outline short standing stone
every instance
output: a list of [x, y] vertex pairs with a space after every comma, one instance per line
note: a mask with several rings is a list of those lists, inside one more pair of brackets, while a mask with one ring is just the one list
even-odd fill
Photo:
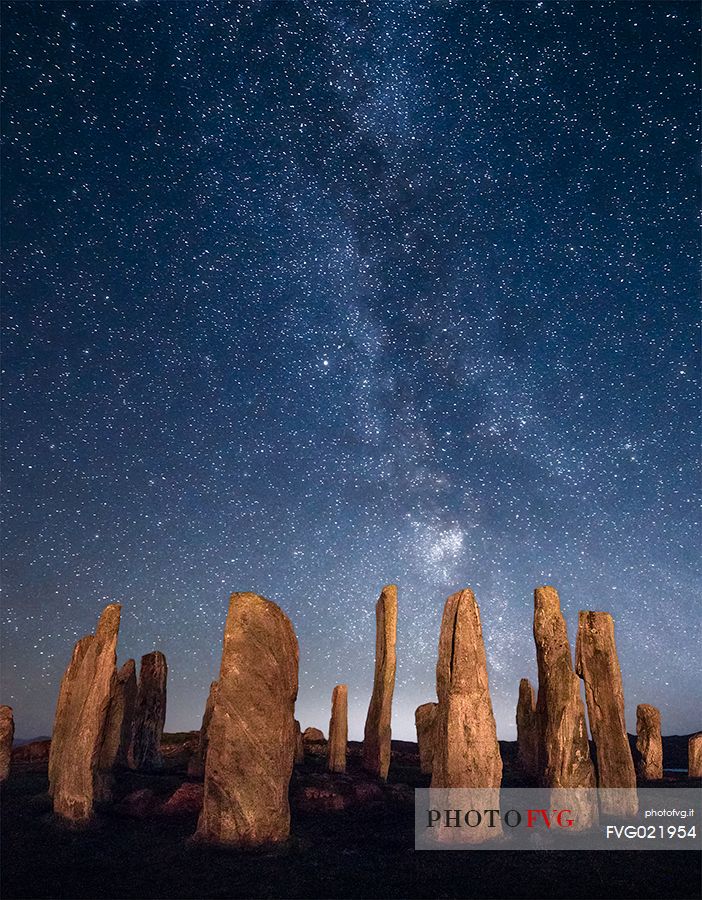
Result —
[[693, 778], [702, 778], [702, 732], [698, 732], [690, 737], [688, 743], [688, 777]]
[[[446, 602], [441, 625], [436, 673], [438, 704], [434, 727], [434, 748], [431, 788], [474, 788], [479, 803], [490, 802], [499, 808], [499, 790], [502, 774], [502, 765], [489, 689], [486, 659], [479, 610], [472, 590], [466, 589], [451, 595]], [[486, 822], [468, 830], [460, 829], [462, 836], [457, 839], [477, 843], [502, 836], [501, 826], [488, 827]]]
[[529, 680], [523, 677], [519, 685], [519, 695], [516, 714], [518, 753], [518, 761], [523, 772], [528, 776], [533, 778], [538, 776], [539, 742], [539, 736], [538, 721], [536, 713], [536, 700], [534, 690]]
[[61, 685], [50, 749], [49, 773], [55, 813], [66, 820], [79, 824], [91, 819], [95, 800], [105, 799], [105, 774], [100, 767], [100, 758], [116, 672], [116, 650], [120, 617], [120, 605], [113, 604], [106, 607], [101, 616], [95, 633], [78, 641]]
[[637, 738], [636, 747], [639, 755], [638, 764], [638, 774], [643, 781], [659, 780], [663, 778], [663, 760], [660, 710], [648, 704], [639, 704], [637, 708]]
[[146, 770], [160, 768], [163, 763], [161, 752], [161, 743], [166, 714], [166, 701], [167, 667], [165, 655], [158, 650], [142, 656], [141, 662], [133, 731], [131, 754], [131, 763], [134, 768]]
[[431, 702], [420, 705], [415, 712], [415, 721], [421, 773], [430, 775], [432, 771], [432, 761], [434, 749], [434, 726], [437, 707], [436, 703]]
[[295, 734], [295, 764], [303, 764], [305, 760], [305, 751], [303, 738], [301, 728], [299, 721], [295, 718], [294, 722]]
[[13, 711], [10, 706], [2, 705], [0, 708], [0, 784], [8, 778], [10, 767], [14, 734], [14, 726]]
[[[605, 612], [580, 611], [576, 647], [576, 672], [584, 681], [587, 706], [591, 732], [596, 749], [601, 812], [608, 815], [633, 816], [638, 810], [635, 769], [625, 724], [623, 687], [614, 634], [614, 622], [611, 615]], [[604, 791], [611, 788], [628, 790]]]
[[534, 595], [534, 629], [539, 681], [537, 700], [537, 709], [543, 758], [539, 758], [539, 772], [544, 786], [552, 788], [554, 803], [558, 803], [566, 797], [562, 789], [568, 789], [568, 802], [573, 810], [573, 830], [586, 830], [598, 821], [598, 814], [594, 768], [590, 756], [584, 709], [580, 692], [580, 681], [573, 670], [571, 653], [565, 621], [561, 613], [559, 597], [555, 589], [549, 586], [536, 588]]
[[289, 836], [290, 820], [288, 792], [295, 754], [294, 708], [298, 684], [298, 645], [291, 622], [277, 605], [254, 593], [236, 593], [231, 596], [224, 636], [222, 660], [210, 726], [204, 785], [204, 798], [195, 838], [202, 841], [239, 846], [255, 846], [284, 841]]
[[189, 776], [196, 777], [203, 777], [205, 769], [205, 764], [208, 746], [208, 733], [213, 711], [217, 682], [213, 681], [210, 686], [198, 738], [198, 744], [196, 749], [189, 761], [187, 771]]
[[396, 585], [388, 585], [383, 588], [376, 606], [376, 637], [375, 666], [373, 690], [365, 724], [363, 746], [363, 768], [383, 780], [387, 780], [391, 756], [391, 727], [392, 701], [395, 683], [396, 663], [397, 591]]
[[137, 690], [135, 663], [134, 659], [128, 659], [118, 671], [114, 681], [100, 763], [102, 769], [108, 771], [117, 766], [126, 766], [128, 762], [128, 755], [131, 744], [134, 714]]
[[322, 731], [315, 727], [307, 727], [302, 734], [303, 745], [314, 744], [320, 744], [325, 742], [326, 740]]
[[333, 690], [331, 715], [329, 727], [329, 739], [327, 748], [328, 758], [328, 771], [342, 773], [346, 771], [346, 758], [348, 734], [348, 725], [347, 721], [348, 711], [348, 692], [347, 685], [337, 685]]

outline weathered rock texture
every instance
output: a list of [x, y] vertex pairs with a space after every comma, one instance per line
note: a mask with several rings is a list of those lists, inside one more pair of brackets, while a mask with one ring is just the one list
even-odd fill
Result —
[[95, 801], [106, 797], [105, 779], [106, 773], [99, 767], [113, 686], [116, 676], [116, 649], [120, 618], [120, 605], [113, 604], [106, 607], [101, 616], [94, 634], [80, 639], [75, 646], [72, 658], [61, 683], [50, 749], [49, 766], [50, 789], [56, 814], [69, 821], [82, 824], [91, 818]]
[[[479, 611], [473, 592], [468, 588], [452, 595], [446, 601], [441, 624], [436, 674], [438, 703], [434, 727], [434, 748], [431, 788], [476, 788], [481, 794], [480, 802], [488, 802], [491, 788], [495, 808], [499, 807], [499, 790], [502, 774], [502, 765], [489, 689], [486, 661]], [[454, 829], [463, 834], [462, 840], [480, 842], [501, 836], [501, 827], [488, 828], [481, 826], [469, 829]]]
[[396, 667], [397, 591], [396, 585], [388, 585], [383, 588], [376, 606], [376, 643], [374, 684], [365, 725], [363, 747], [363, 768], [383, 780], [387, 779], [391, 756], [391, 719]]
[[698, 732], [690, 737], [688, 743], [688, 777], [693, 778], [702, 778], [702, 732]]
[[195, 777], [201, 777], [204, 775], [206, 758], [209, 740], [208, 733], [213, 711], [217, 682], [213, 681], [210, 686], [200, 729], [197, 748], [188, 762], [188, 775]]
[[326, 742], [323, 732], [315, 727], [307, 727], [302, 734], [302, 739], [304, 744], [313, 744]]
[[14, 734], [14, 721], [12, 708], [3, 704], [0, 708], [0, 784], [8, 778], [10, 767]]
[[100, 767], [107, 771], [117, 766], [126, 766], [132, 739], [132, 733], [137, 690], [135, 663], [134, 659], [128, 659], [118, 671], [113, 686], [100, 761]]
[[295, 735], [295, 764], [302, 764], [305, 760], [305, 751], [303, 738], [301, 728], [299, 721], [295, 719], [294, 721]]
[[584, 709], [580, 692], [580, 681], [573, 670], [570, 646], [557, 592], [554, 588], [546, 586], [535, 589], [534, 598], [534, 629], [539, 681], [537, 700], [537, 715], [539, 723], [542, 753], [539, 760], [539, 771], [542, 783], [558, 792], [558, 801], [563, 799], [562, 789], [570, 789], [569, 805], [573, 810], [573, 830], [586, 830], [598, 821], [597, 803], [592, 790], [596, 786], [594, 769], [590, 756]]
[[436, 703], [431, 702], [420, 705], [415, 712], [415, 721], [421, 773], [432, 774], [432, 761], [434, 750], [434, 727], [437, 707]]
[[131, 753], [131, 763], [134, 768], [147, 770], [160, 768], [163, 763], [161, 752], [161, 742], [166, 714], [166, 697], [167, 667], [165, 655], [159, 651], [154, 651], [143, 656], [141, 660], [139, 680], [135, 712]]
[[528, 679], [522, 678], [519, 685], [519, 694], [516, 715], [518, 750], [518, 762], [524, 773], [530, 777], [537, 777], [539, 773], [538, 769], [539, 761], [539, 735], [538, 718], [536, 712], [536, 699], [533, 687]]
[[472, 591], [467, 588], [450, 596], [445, 605], [441, 626], [437, 667], [437, 682], [438, 708], [436, 713], [432, 787], [500, 787], [502, 767], [489, 689], [486, 661], [478, 606]]
[[602, 788], [625, 788], [629, 791], [600, 791], [600, 808], [605, 815], [635, 815], [638, 810], [635, 769], [625, 724], [623, 687], [614, 634], [614, 622], [610, 613], [595, 611], [580, 611], [576, 646], [576, 672], [584, 681], [587, 707], [591, 733], [596, 749], [598, 786]]
[[222, 660], [210, 726], [205, 773], [203, 806], [198, 823], [196, 839], [220, 844], [254, 846], [283, 841], [288, 837], [290, 821], [288, 790], [296, 749], [294, 708], [298, 684], [298, 644], [290, 621], [276, 604], [253, 593], [236, 593], [231, 596], [224, 636]]
[[337, 685], [333, 690], [328, 746], [327, 745], [328, 759], [327, 766], [329, 771], [342, 773], [346, 771], [346, 760], [348, 733], [348, 692], [347, 685]]
[[646, 781], [663, 779], [663, 760], [660, 710], [648, 704], [638, 704], [637, 709], [637, 739], [636, 746], [639, 756], [637, 765], [639, 777]]

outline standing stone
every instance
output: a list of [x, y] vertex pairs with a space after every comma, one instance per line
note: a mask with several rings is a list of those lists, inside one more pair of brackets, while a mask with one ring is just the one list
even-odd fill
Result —
[[484, 788], [501, 786], [502, 765], [489, 689], [486, 660], [478, 605], [471, 589], [465, 589], [450, 596], [445, 604], [440, 633], [437, 668], [437, 683], [438, 707], [436, 711], [432, 787]]
[[637, 738], [636, 747], [639, 754], [638, 765], [638, 774], [643, 781], [659, 780], [663, 778], [663, 760], [660, 710], [648, 704], [639, 704], [637, 708]]
[[295, 734], [295, 764], [303, 764], [305, 760], [305, 751], [303, 737], [299, 721], [295, 718], [294, 722]]
[[702, 778], [702, 732], [698, 732], [690, 737], [688, 743], [688, 777], [693, 778]]
[[100, 759], [116, 672], [116, 648], [120, 618], [120, 604], [111, 604], [105, 608], [99, 620], [95, 634], [80, 639], [75, 646], [72, 658], [62, 680], [51, 743], [49, 763], [50, 792], [53, 797], [54, 811], [60, 817], [78, 824], [87, 822], [91, 818], [95, 801], [106, 797], [105, 774], [100, 767]]
[[143, 656], [141, 660], [139, 681], [135, 713], [131, 755], [132, 768], [148, 770], [160, 768], [163, 763], [161, 752], [161, 742], [166, 714], [166, 695], [167, 667], [165, 655], [159, 651], [154, 651]]
[[298, 645], [291, 622], [275, 603], [253, 593], [234, 593], [231, 597], [225, 630], [221, 666], [209, 729], [209, 743], [205, 768], [204, 799], [195, 838], [202, 841], [228, 845], [253, 846], [283, 841], [288, 838], [290, 823], [288, 790], [295, 754], [294, 706], [298, 687]]
[[210, 686], [199, 734], [197, 748], [188, 763], [187, 771], [189, 776], [200, 778], [204, 776], [206, 758], [209, 740], [208, 733], [213, 711], [217, 682], [213, 681]]
[[391, 755], [391, 717], [396, 668], [397, 590], [396, 585], [388, 585], [383, 588], [376, 606], [376, 637], [375, 668], [373, 690], [364, 730], [363, 753], [363, 768], [382, 780], [387, 780]]
[[69, 726], [67, 717], [71, 706], [75, 707], [74, 692], [76, 682], [81, 672], [83, 662], [96, 636], [90, 634], [79, 639], [74, 646], [71, 659], [62, 677], [58, 696], [48, 762], [49, 795], [53, 797], [54, 787], [57, 781], [57, 767], [63, 755], [63, 742]]
[[118, 670], [113, 686], [100, 762], [101, 768], [108, 771], [117, 766], [126, 766], [128, 762], [128, 755], [131, 744], [134, 714], [137, 691], [135, 664], [134, 659], [130, 659]]
[[576, 672], [584, 681], [589, 721], [596, 752], [599, 789], [629, 789], [616, 791], [600, 790], [600, 807], [603, 814], [627, 816], [638, 813], [638, 800], [636, 790], [636, 775], [625, 723], [623, 687], [614, 634], [614, 622], [611, 615], [605, 612], [580, 611], [576, 646]]
[[434, 750], [434, 729], [436, 713], [438, 704], [431, 702], [420, 705], [415, 712], [415, 721], [420, 762], [420, 769], [423, 774], [432, 774], [432, 761]]
[[14, 726], [13, 711], [11, 707], [3, 705], [0, 708], [0, 783], [4, 782], [8, 778], [12, 753], [12, 747], [14, 736]]
[[539, 733], [535, 693], [533, 687], [528, 679], [522, 678], [519, 685], [519, 695], [516, 714], [518, 753], [518, 761], [524, 773], [528, 776], [534, 778], [538, 776], [539, 745]]
[[[552, 586], [536, 588], [534, 595], [534, 636], [536, 647], [539, 682], [537, 700], [537, 715], [540, 732], [540, 745], [539, 772], [545, 786], [551, 788], [554, 808], [562, 808], [555, 805], [565, 799], [573, 813], [573, 830], [586, 830], [598, 821], [594, 768], [590, 756], [584, 709], [580, 692], [580, 681], [573, 670], [570, 646], [557, 592]], [[568, 789], [567, 800], [561, 789]]]
[[348, 694], [347, 685], [338, 685], [333, 689], [332, 698], [332, 707], [329, 728], [329, 737], [327, 749], [328, 755], [328, 771], [342, 773], [346, 771], [346, 760], [348, 733], [347, 717], [348, 713]]
[[[478, 802], [494, 804], [484, 808], [499, 808], [499, 791], [502, 775], [502, 765], [489, 689], [488, 676], [479, 609], [472, 591], [465, 589], [450, 596], [446, 601], [441, 625], [436, 673], [438, 704], [434, 727], [434, 748], [431, 788], [473, 788]], [[486, 820], [478, 827], [460, 830], [463, 836], [456, 839], [477, 843], [502, 836], [501, 825], [488, 829]]]

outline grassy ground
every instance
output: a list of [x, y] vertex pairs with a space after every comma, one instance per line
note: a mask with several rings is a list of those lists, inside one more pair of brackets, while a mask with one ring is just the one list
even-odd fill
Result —
[[[45, 773], [15, 773], [2, 791], [2, 897], [7, 898], [221, 898], [695, 898], [700, 896], [701, 859], [693, 852], [542, 852], [418, 853], [413, 850], [413, 806], [407, 795], [338, 812], [302, 812], [293, 805], [292, 840], [280, 850], [259, 853], [213, 850], [187, 842], [196, 825], [196, 812], [174, 819], [124, 817], [112, 807], [101, 812], [97, 826], [77, 833], [58, 826], [52, 818]], [[183, 781], [183, 774], [171, 773], [152, 776], [123, 773], [117, 784], [117, 796], [145, 786], [166, 797]], [[391, 779], [422, 785], [426, 781], [404, 758], [391, 771]], [[299, 780], [322, 770], [320, 758], [309, 758], [305, 767], [294, 776]]]

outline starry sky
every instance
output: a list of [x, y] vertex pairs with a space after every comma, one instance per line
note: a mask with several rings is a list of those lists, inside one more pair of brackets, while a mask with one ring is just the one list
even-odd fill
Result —
[[498, 734], [512, 740], [519, 678], [537, 673], [532, 635], [533, 587], [548, 582], [558, 587], [573, 643], [579, 609], [608, 609], [614, 616], [631, 732], [640, 701], [661, 707], [664, 734], [699, 729], [699, 591], [697, 142], [699, 6], [684, 2], [306, 2], [4, 2], [3, 67], [3, 702], [14, 706], [18, 738], [49, 733], [60, 679], [76, 639], [92, 630], [106, 602], [123, 603], [119, 661], [161, 648], [169, 660], [168, 730], [198, 728], [210, 680], [217, 675], [228, 596], [232, 590], [255, 590], [282, 605], [301, 643], [298, 718], [326, 730], [333, 684], [349, 683], [350, 737], [361, 737], [372, 682], [375, 602], [384, 582], [399, 585], [398, 666], [392, 734], [413, 740], [413, 708], [433, 698], [440, 613], [448, 593], [471, 585], [480, 604]]

